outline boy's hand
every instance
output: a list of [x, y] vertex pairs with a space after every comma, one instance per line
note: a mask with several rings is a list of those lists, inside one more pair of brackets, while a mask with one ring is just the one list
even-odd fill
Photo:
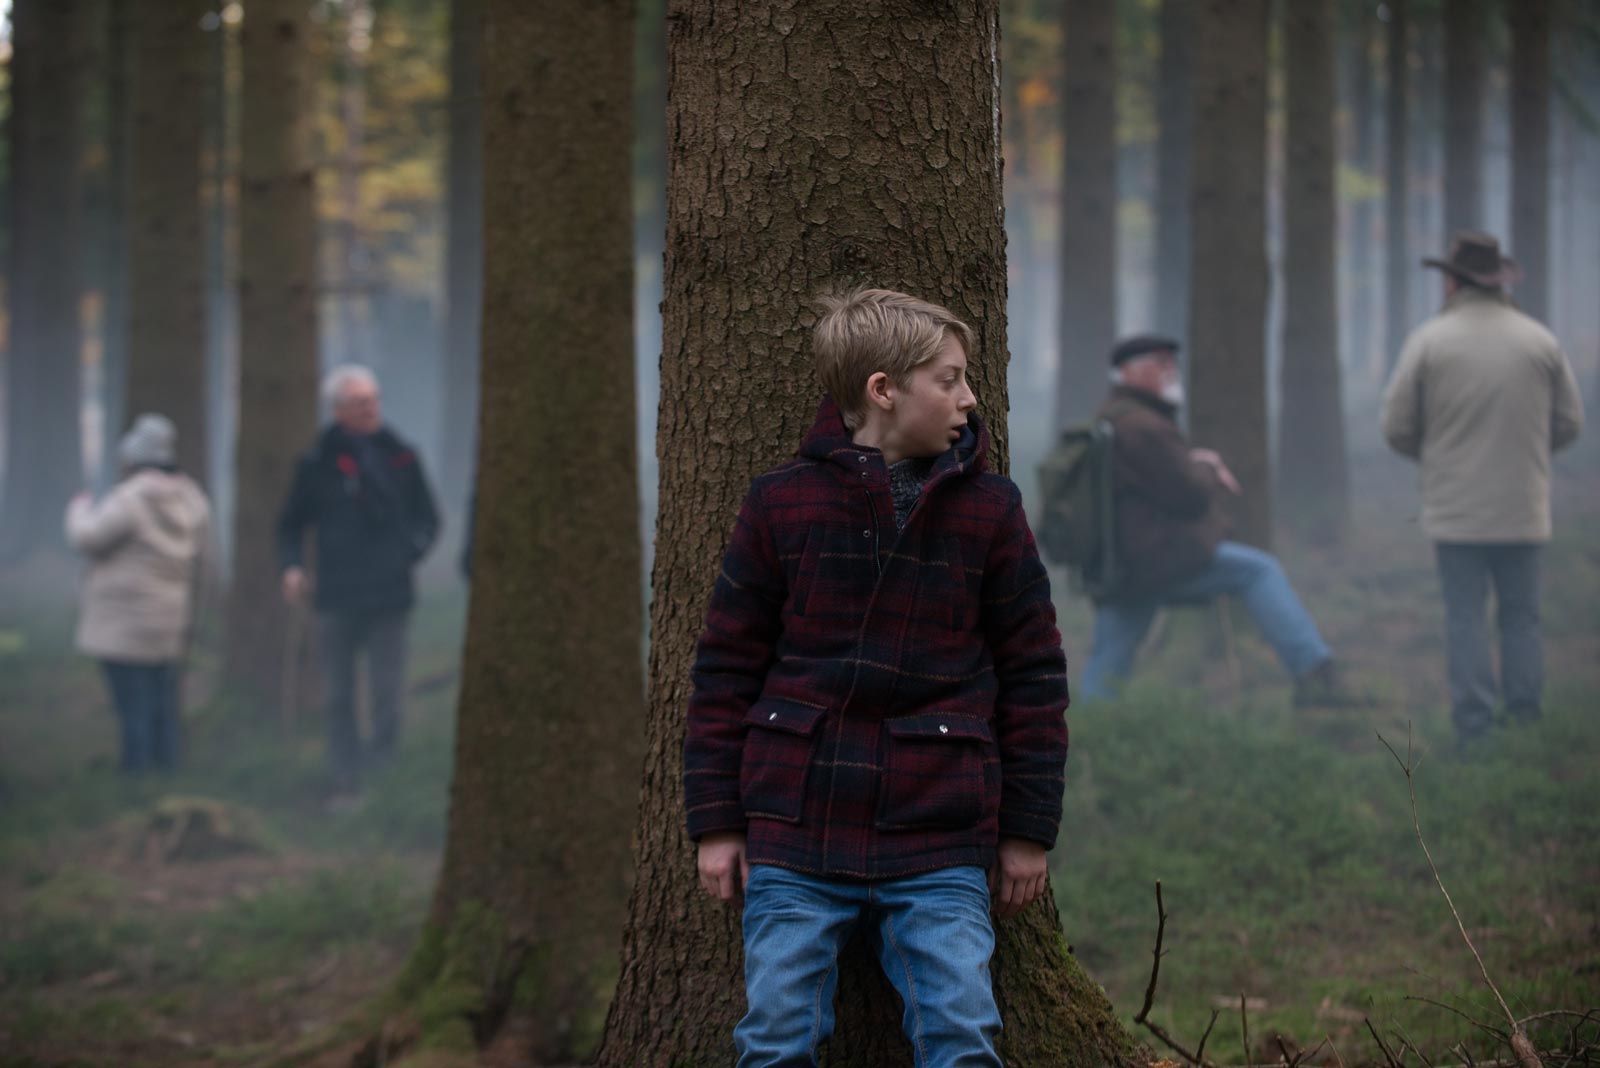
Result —
[[1046, 883], [1047, 864], [1045, 846], [1031, 840], [1003, 837], [999, 840], [996, 863], [989, 873], [990, 892], [996, 914], [1002, 919], [1012, 917], [1041, 895]]
[[704, 835], [699, 842], [697, 855], [700, 884], [712, 897], [727, 905], [741, 896], [749, 874], [749, 866], [746, 856], [746, 835], [742, 832], [721, 832]]

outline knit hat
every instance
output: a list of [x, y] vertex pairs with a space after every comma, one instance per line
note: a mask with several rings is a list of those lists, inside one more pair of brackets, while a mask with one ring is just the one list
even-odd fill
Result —
[[1175, 353], [1181, 348], [1177, 340], [1162, 336], [1150, 334], [1142, 334], [1128, 337], [1118, 342], [1111, 351], [1110, 360], [1113, 368], [1133, 359], [1153, 352], [1164, 351]]
[[132, 427], [121, 439], [118, 449], [119, 456], [125, 466], [156, 465], [169, 465], [175, 462], [176, 429], [171, 420], [160, 414], [146, 413], [138, 416]]

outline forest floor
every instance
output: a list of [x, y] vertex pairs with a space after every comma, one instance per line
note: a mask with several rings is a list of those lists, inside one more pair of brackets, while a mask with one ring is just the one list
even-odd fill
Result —
[[[1145, 991], [1156, 922], [1154, 882], [1161, 879], [1169, 920], [1154, 1019], [1193, 1044], [1217, 1006], [1225, 1011], [1207, 1051], [1224, 1063], [1240, 1063], [1238, 998], [1247, 997], [1251, 1032], [1311, 1046], [1331, 1035], [1346, 1066], [1379, 1059], [1363, 1019], [1434, 1058], [1475, 1030], [1458, 1016], [1410, 997], [1434, 998], [1492, 1022], [1487, 995], [1415, 839], [1404, 776], [1375, 734], [1424, 754], [1414, 780], [1427, 843], [1484, 962], [1516, 1013], [1600, 1007], [1600, 456], [1593, 448], [1558, 462], [1558, 536], [1545, 559], [1545, 622], [1550, 680], [1545, 720], [1533, 727], [1499, 730], [1481, 751], [1455, 758], [1443, 698], [1442, 611], [1407, 469], [1377, 454], [1358, 457], [1356, 524], [1340, 551], [1284, 550], [1287, 569], [1357, 681], [1384, 698], [1374, 712], [1298, 715], [1267, 647], [1235, 611], [1240, 687], [1236, 698], [1213, 612], [1176, 610], [1122, 702], [1073, 710], [1066, 817], [1052, 872], [1069, 944], [1130, 1021]], [[219, 694], [192, 702], [187, 770], [167, 779], [128, 782], [113, 769], [114, 732], [95, 666], [71, 652], [71, 599], [0, 596], [0, 1066], [229, 1066], [253, 1063], [373, 1002], [398, 972], [425, 913], [444, 831], [463, 593], [445, 584], [425, 599], [416, 619], [408, 727], [398, 759], [373, 779], [361, 807], [331, 812], [322, 801], [321, 739], [309, 712], [292, 735]], [[1058, 593], [1068, 657], [1081, 666], [1091, 616], [1064, 588]], [[199, 812], [228, 833], [179, 845], [170, 812]], [[193, 687], [202, 696], [216, 667], [203, 648]]]

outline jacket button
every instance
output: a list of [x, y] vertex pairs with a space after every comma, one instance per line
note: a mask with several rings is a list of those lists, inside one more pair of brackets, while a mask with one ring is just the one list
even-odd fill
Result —
[[948, 726], [941, 724], [938, 729], [941, 734], [947, 734], [949, 730]]
[[858, 455], [858, 462], [863, 463], [867, 463], [867, 457], [864, 455]]
[[769, 714], [769, 721], [776, 719], [778, 714], [775, 712]]
[[863, 533], [863, 537], [870, 538], [871, 534], [870, 529], [864, 529], [862, 533]]

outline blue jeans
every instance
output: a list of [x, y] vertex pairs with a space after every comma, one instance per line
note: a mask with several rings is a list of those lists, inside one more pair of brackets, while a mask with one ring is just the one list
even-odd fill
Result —
[[1540, 545], [1535, 543], [1478, 544], [1436, 543], [1436, 558], [1447, 615], [1448, 673], [1454, 723], [1462, 737], [1474, 737], [1489, 727], [1498, 694], [1486, 623], [1488, 594], [1491, 582], [1495, 593], [1502, 688], [1507, 711], [1514, 719], [1531, 720], [1540, 716], [1544, 675], [1540, 612]]
[[124, 772], [137, 773], [152, 769], [169, 770], [177, 766], [180, 724], [177, 704], [176, 667], [170, 663], [136, 663], [101, 661], [102, 667], [119, 720], [121, 745], [120, 766]]
[[1210, 563], [1202, 570], [1155, 595], [1108, 601], [1097, 605], [1091, 654], [1077, 693], [1085, 701], [1110, 698], [1131, 671], [1137, 650], [1157, 611], [1165, 603], [1210, 600], [1221, 595], [1239, 596], [1254, 622], [1291, 675], [1298, 678], [1332, 655], [1316, 626], [1295, 593], [1275, 556], [1242, 543], [1221, 541]]
[[809, 876], [766, 864], [752, 867], [742, 909], [748, 1011], [735, 1030], [739, 1068], [787, 1068], [816, 1065], [818, 1046], [832, 1034], [839, 956], [854, 932], [862, 927], [887, 976], [905, 1004], [903, 1028], [912, 1045], [915, 1068], [1001, 1068], [993, 1042], [1002, 1025], [991, 987], [989, 964], [995, 945], [985, 873], [978, 867], [950, 868], [900, 879], [857, 883]]

